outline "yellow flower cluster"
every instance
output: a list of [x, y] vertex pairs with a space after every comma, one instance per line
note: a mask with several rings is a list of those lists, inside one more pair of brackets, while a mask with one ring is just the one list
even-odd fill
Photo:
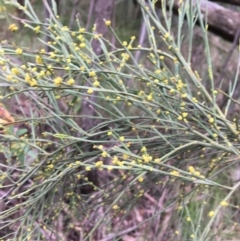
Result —
[[202, 178], [206, 178], [202, 175], [201, 174], [198, 170], [197, 172], [196, 170], [193, 166], [189, 166], [188, 168], [189, 172], [195, 176], [201, 177]]
[[54, 83], [56, 86], [60, 86], [62, 84], [63, 80], [61, 77], [57, 77], [54, 79]]
[[12, 31], [13, 32], [18, 30], [18, 26], [16, 24], [13, 24], [9, 25], [8, 29]]

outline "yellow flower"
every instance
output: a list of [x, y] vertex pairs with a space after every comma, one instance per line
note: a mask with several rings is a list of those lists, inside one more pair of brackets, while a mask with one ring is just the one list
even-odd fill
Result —
[[0, 12], [2, 12], [6, 11], [6, 7], [4, 6], [0, 6]]
[[105, 24], [106, 26], [110, 26], [111, 25], [111, 21], [109, 20], [105, 20]]
[[31, 75], [30, 77], [29, 73], [26, 73], [25, 77], [25, 81], [29, 82], [31, 79]]
[[38, 33], [40, 32], [40, 26], [36, 26], [34, 29], [35, 32]]
[[85, 28], [80, 28], [79, 31], [81, 33], [85, 32]]
[[43, 62], [42, 57], [39, 55], [37, 55], [36, 58], [36, 63], [38, 64], [42, 64]]
[[89, 88], [87, 91], [88, 94], [92, 94], [94, 92], [92, 88]]
[[62, 81], [63, 81], [61, 77], [56, 77], [54, 80], [54, 84], [58, 86], [61, 85]]
[[46, 52], [45, 49], [41, 49], [40, 52], [42, 54], [44, 54]]
[[31, 79], [31, 81], [29, 83], [30, 86], [33, 87], [37, 85], [37, 81], [35, 79]]
[[15, 25], [17, 24], [12, 24], [10, 25], [9, 25], [8, 29], [12, 31], [13, 32], [18, 30], [18, 26]]
[[72, 85], [74, 85], [75, 82], [74, 79], [72, 79], [72, 78], [68, 80], [67, 83], [67, 84]]
[[119, 207], [116, 203], [112, 208], [115, 210], [119, 209]]
[[112, 160], [112, 162], [115, 166], [119, 161], [119, 160], [117, 156], [114, 156]]
[[16, 68], [12, 68], [11, 71], [12, 74], [17, 75], [19, 74], [19, 70]]
[[100, 149], [98, 150], [103, 150], [104, 146], [103, 148], [103, 145], [98, 145], [100, 146], [96, 146], [94, 147]]
[[170, 36], [169, 32], [168, 34], [167, 32], [164, 36], [164, 38], [169, 38]]
[[53, 52], [48, 53], [50, 54], [50, 58], [55, 58], [56, 56], [57, 55]]
[[188, 169], [190, 173], [194, 173], [195, 172], [195, 168], [193, 166], [189, 166]]
[[153, 98], [152, 94], [149, 94], [147, 97], [147, 98], [150, 102]]
[[144, 178], [143, 177], [139, 177], [138, 180], [139, 182], [143, 182], [144, 180]]
[[95, 34], [94, 37], [94, 39], [98, 39], [102, 36], [99, 34]]
[[193, 102], [197, 103], [199, 101], [194, 97], [192, 98]]
[[182, 98], [186, 98], [187, 96], [186, 92], [185, 94], [184, 92], [181, 96]]
[[84, 36], [81, 34], [76, 38], [82, 42], [84, 41]]
[[50, 164], [47, 166], [49, 169], [53, 169], [54, 167], [54, 165], [53, 164]]
[[123, 142], [125, 138], [126, 137], [122, 136], [118, 139], [122, 142]]
[[215, 211], [210, 211], [208, 214], [209, 217], [213, 217], [215, 213], [213, 212]]
[[81, 43], [80, 46], [82, 48], [86, 47], [86, 44], [85, 43]]
[[69, 27], [67, 26], [65, 26], [61, 28], [63, 29], [61, 30], [65, 31], [69, 31]]
[[92, 30], [93, 32], [96, 31], [96, 24], [94, 24]]
[[8, 80], [13, 80], [13, 76], [11, 75], [7, 75], [6, 78]]
[[123, 153], [122, 158], [125, 160], [129, 159], [129, 155], [125, 154], [124, 155]]
[[103, 151], [101, 155], [104, 157], [108, 157], [106, 156], [108, 155], [106, 151]]
[[96, 72], [94, 71], [90, 71], [89, 73], [89, 77], [95, 77], [96, 76]]
[[103, 165], [103, 161], [99, 161], [95, 163], [95, 167], [98, 168], [99, 168]]
[[144, 162], [148, 163], [148, 162], [152, 161], [152, 156], [150, 156], [147, 154], [143, 154], [142, 157], [144, 161]]
[[169, 173], [174, 176], [179, 176], [179, 172], [175, 170], [174, 170]]
[[208, 119], [209, 123], [213, 123], [214, 122], [214, 118], [211, 117]]
[[147, 149], [144, 145], [141, 149], [141, 152], [146, 152], [147, 150]]
[[96, 80], [93, 84], [93, 86], [98, 87], [100, 85], [99, 81]]
[[21, 48], [17, 48], [15, 52], [17, 53], [15, 54], [19, 54], [19, 55], [23, 53], [23, 50]]
[[85, 71], [85, 67], [83, 66], [81, 66], [80, 69], [81, 71]]
[[223, 201], [219, 204], [224, 207], [224, 206], [228, 206], [228, 202], [224, 201]]
[[162, 113], [161, 112], [161, 110], [159, 109], [155, 112], [158, 114]]

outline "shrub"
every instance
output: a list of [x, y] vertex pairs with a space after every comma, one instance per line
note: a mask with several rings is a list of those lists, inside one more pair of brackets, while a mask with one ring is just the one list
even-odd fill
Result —
[[[197, 18], [200, 14], [199, 5], [186, 8], [184, 4], [180, 5], [178, 23], [178, 32], [175, 38], [171, 31], [171, 20], [166, 13], [166, 8], [162, 9], [165, 22], [159, 21], [152, 4], [147, 7], [141, 2], [143, 15], [147, 27], [150, 47], [139, 47], [134, 36], [125, 42], [119, 39], [109, 20], [105, 22], [118, 41], [119, 47], [113, 46], [107, 39], [95, 32], [95, 27], [88, 33], [77, 20], [78, 28], [71, 30], [66, 26], [53, 14], [46, 27], [34, 12], [29, 1], [24, 11], [30, 20], [21, 23], [38, 35], [42, 47], [36, 51], [15, 42], [2, 41], [0, 52], [2, 100], [14, 99], [20, 110], [14, 121], [2, 126], [4, 133], [0, 134], [2, 144], [1, 177], [2, 194], [1, 215], [1, 237], [5, 240], [73, 240], [98, 240], [102, 238], [112, 240], [128, 234], [138, 236], [132, 232], [146, 230], [140, 234], [150, 240], [154, 234], [160, 240], [185, 240], [191, 237], [195, 240], [206, 240], [214, 235], [225, 235], [224, 230], [235, 221], [235, 194], [240, 182], [233, 185], [230, 178], [225, 178], [232, 169], [237, 167], [239, 153], [238, 149], [239, 141], [238, 119], [231, 121], [227, 116], [218, 106], [216, 99], [218, 92], [215, 87], [206, 27], [200, 17], [201, 28], [204, 35], [208, 74], [211, 90], [206, 89], [199, 74], [190, 67], [191, 52], [186, 59], [181, 52], [182, 30], [184, 16], [188, 19], [187, 24], [189, 28], [189, 49], [191, 50], [194, 23], [193, 14]], [[98, 40], [103, 52], [101, 56], [96, 55], [91, 46], [92, 40]], [[138, 50], [147, 58], [139, 65], [134, 55]], [[157, 46], [158, 38], [165, 43], [166, 51], [160, 50]], [[8, 28], [18, 34], [19, 29], [17, 23], [12, 23]], [[47, 43], [42, 40], [44, 35], [49, 35], [51, 41]], [[82, 114], [83, 108], [88, 108], [90, 114], [86, 115]], [[51, 48], [51, 53], [44, 50], [46, 44]], [[18, 6], [15, 1], [7, 1], [11, 5]], [[229, 103], [233, 100], [229, 97]]]

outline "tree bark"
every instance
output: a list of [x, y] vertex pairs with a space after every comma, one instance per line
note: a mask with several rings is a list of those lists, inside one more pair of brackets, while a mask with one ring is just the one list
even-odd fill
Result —
[[[216, 3], [205, 0], [194, 0], [192, 5], [196, 5], [197, 1], [200, 2], [200, 7], [203, 19], [207, 19], [208, 27], [209, 25], [209, 30], [219, 36], [228, 41], [233, 42], [234, 38], [239, 26], [240, 26], [240, 13], [226, 8]], [[173, 9], [175, 13], [177, 13], [180, 6], [179, 1], [180, 0], [175, 0], [174, 3]]]
[[[209, 26], [209, 30], [213, 32], [227, 40], [233, 41], [236, 33], [240, 24], [240, 13], [226, 8], [221, 6], [218, 4], [204, 0], [201, 0], [200, 5], [201, 12], [203, 16], [203, 19], [206, 18]], [[179, 0], [175, 1], [174, 5], [179, 8]], [[196, 5], [196, 0], [195, 3]]]
[[224, 3], [229, 4], [240, 6], [240, 0], [211, 0], [209, 1], [216, 2], [220, 2]]

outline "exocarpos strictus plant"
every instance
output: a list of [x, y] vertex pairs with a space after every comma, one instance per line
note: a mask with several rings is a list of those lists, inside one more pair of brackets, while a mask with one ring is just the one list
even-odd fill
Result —
[[[147, 241], [154, 237], [158, 240], [211, 240], [217, 238], [236, 237], [238, 204], [236, 195], [240, 182], [233, 182], [230, 175], [233, 169], [237, 169], [239, 160], [239, 132], [238, 117], [232, 120], [227, 116], [237, 79], [232, 84], [232, 90], [228, 95], [228, 103], [224, 111], [218, 107], [216, 97], [219, 92], [215, 84], [206, 24], [202, 19], [198, 0], [194, 5], [187, 1], [179, 1], [178, 31], [173, 35], [172, 30], [171, 0], [167, 14], [167, 3], [162, 4], [162, 17], [161, 22], [154, 9], [154, 3], [139, 2], [147, 29], [149, 46], [145, 47], [139, 46], [135, 35], [126, 40], [120, 40], [109, 19], [104, 20], [110, 31], [117, 41], [115, 45], [96, 31], [94, 25], [91, 31], [86, 31], [77, 19], [74, 29], [62, 25], [61, 18], [57, 16], [55, 4], [51, 10], [51, 18], [43, 22], [33, 8], [29, 0], [25, 0], [25, 7], [21, 6], [15, 0], [3, 1], [6, 17], [9, 21], [9, 30], [13, 32], [14, 39], [1, 41], [0, 58], [1, 99], [4, 104], [14, 100], [19, 111], [11, 114], [13, 119], [2, 124], [1, 141], [1, 167], [0, 171], [1, 191], [0, 220], [0, 237], [5, 240], [114, 240], [143, 237]], [[208, 75], [208, 80], [211, 84], [211, 89], [207, 89], [199, 74], [191, 68], [191, 53], [196, 19], [198, 19], [204, 40]], [[18, 41], [21, 36], [20, 24], [28, 29], [39, 44], [39, 49], [33, 49], [29, 46], [19, 45]], [[14, 7], [21, 8], [27, 17], [20, 21], [16, 18], [11, 18], [7, 11]], [[187, 32], [189, 55], [185, 58], [182, 52], [183, 24]], [[81, 111], [84, 101], [94, 111], [94, 115], [82, 116]], [[103, 54], [97, 56], [92, 47], [92, 40], [99, 41]], [[144, 58], [140, 64], [134, 57], [138, 50]], [[90, 120], [94, 121], [94, 126], [89, 129], [81, 128]], [[158, 48], [159, 41], [165, 44], [163, 49]], [[49, 36], [50, 42], [43, 41], [45, 35]], [[45, 51], [47, 45], [51, 52]]]

